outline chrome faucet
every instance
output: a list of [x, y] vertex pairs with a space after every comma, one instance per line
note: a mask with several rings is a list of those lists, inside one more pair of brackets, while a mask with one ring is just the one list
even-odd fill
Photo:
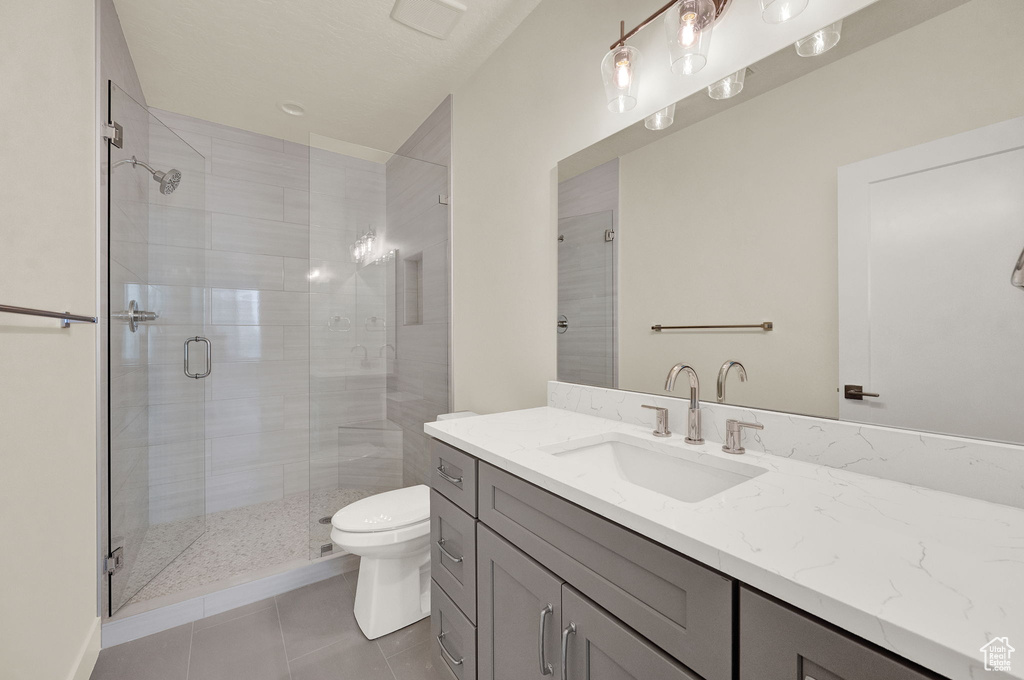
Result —
[[764, 429], [763, 424], [755, 423], [741, 422], [734, 419], [727, 419], [726, 424], [726, 439], [722, 449], [724, 452], [732, 454], [741, 454], [745, 453], [745, 449], [742, 445], [742, 430], [746, 428], [760, 430]]
[[725, 400], [725, 387], [728, 374], [731, 368], [735, 367], [738, 369], [741, 382], [745, 382], [747, 379], [745, 368], [742, 363], [736, 361], [728, 360], [722, 366], [718, 374], [717, 387], [717, 402], [722, 404]]
[[668, 437], [672, 434], [668, 427], [668, 412], [667, 408], [659, 407], [651, 405], [642, 405], [642, 408], [654, 410], [656, 415], [656, 426], [652, 434], [658, 437]]
[[684, 371], [688, 374], [690, 385], [690, 403], [688, 411], [686, 443], [693, 444], [703, 444], [701, 421], [701, 414], [699, 402], [699, 381], [696, 371], [691, 367], [682, 363], [678, 363], [669, 371], [665, 385], [665, 391], [674, 391], [675, 382], [679, 374]]

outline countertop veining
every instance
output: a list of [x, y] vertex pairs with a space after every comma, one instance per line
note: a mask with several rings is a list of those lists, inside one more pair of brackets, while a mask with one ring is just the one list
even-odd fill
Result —
[[[954, 680], [965, 680], [992, 676], [984, 668], [981, 647], [994, 637], [1006, 637], [1020, 648], [1020, 661], [1006, 677], [1024, 679], [1024, 516], [1024, 510], [752, 451], [738, 458], [721, 452], [721, 442], [690, 446], [679, 433], [665, 440], [638, 426], [548, 407], [425, 424], [426, 433], [763, 591]], [[687, 503], [596, 474], [539, 449], [571, 440], [618, 433], [642, 439], [653, 449], [698, 461], [709, 456], [763, 467], [767, 472], [701, 502]]]

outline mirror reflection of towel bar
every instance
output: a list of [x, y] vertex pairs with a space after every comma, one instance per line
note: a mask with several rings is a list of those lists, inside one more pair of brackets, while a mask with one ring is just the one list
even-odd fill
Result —
[[772, 331], [774, 326], [772, 321], [767, 321], [759, 324], [741, 325], [701, 325], [679, 326], [665, 326], [658, 324], [651, 327], [651, 331], [659, 332], [666, 330], [692, 330], [715, 329], [760, 329], [764, 331]]

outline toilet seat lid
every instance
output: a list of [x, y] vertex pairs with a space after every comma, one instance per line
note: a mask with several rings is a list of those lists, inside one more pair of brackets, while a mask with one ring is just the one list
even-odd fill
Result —
[[339, 510], [332, 518], [332, 526], [341, 531], [355, 533], [383, 532], [401, 528], [430, 520], [430, 491], [427, 485], [418, 485], [377, 494], [360, 500]]

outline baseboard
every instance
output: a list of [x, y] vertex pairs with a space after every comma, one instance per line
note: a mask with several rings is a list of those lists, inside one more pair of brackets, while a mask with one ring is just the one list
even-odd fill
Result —
[[97, 616], [93, 621], [88, 635], [77, 657], [76, 663], [69, 676], [69, 680], [89, 680], [96, 664], [101, 647], [101, 619]]
[[108, 648], [264, 599], [354, 570], [358, 565], [358, 557], [351, 555], [340, 555], [335, 557], [308, 562], [302, 566], [248, 582], [227, 587], [136, 614], [108, 619], [102, 626], [102, 648]]

